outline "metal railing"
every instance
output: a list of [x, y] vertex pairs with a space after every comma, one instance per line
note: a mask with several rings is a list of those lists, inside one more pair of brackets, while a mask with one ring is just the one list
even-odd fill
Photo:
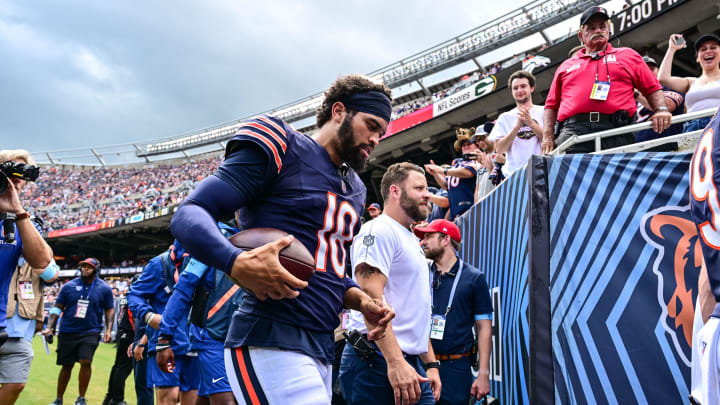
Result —
[[[446, 41], [376, 70], [367, 74], [370, 78], [379, 80], [393, 88], [412, 82], [470, 60], [501, 47], [521, 40], [578, 14], [591, 5], [595, 4], [596, 0], [533, 0], [527, 4]], [[227, 130], [259, 114], [254, 114], [242, 119], [234, 120], [202, 129], [147, 142], [135, 143], [137, 157], [144, 157], [185, 150], [189, 148], [215, 143], [229, 139], [231, 135], [227, 135]], [[322, 102], [324, 97], [323, 91], [260, 113], [274, 115], [289, 122], [311, 117]]]
[[[605, 138], [652, 128], [652, 122], [648, 121], [584, 135], [574, 135], [557, 147], [550, 155], [560, 155], [573, 145], [586, 142], [594, 142], [595, 148], [595, 153], [613, 153], [636, 152], [644, 150], [663, 144], [679, 141], [689, 137], [696, 136], [703, 132], [702, 130], [694, 131], [627, 145], [610, 149], [602, 150], [601, 140]], [[717, 110], [717, 107], [695, 112], [673, 116], [671, 122], [673, 124], [681, 123], [700, 118], [712, 116]]]

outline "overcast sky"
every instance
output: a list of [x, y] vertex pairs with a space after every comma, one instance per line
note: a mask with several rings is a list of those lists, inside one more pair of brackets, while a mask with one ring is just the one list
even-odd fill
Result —
[[21, 148], [39, 152], [150, 140], [171, 136], [264, 111], [323, 90], [340, 74], [369, 72], [465, 32], [526, 3], [522, 0], [495, 2], [472, 0], [360, 1], [153, 1], [145, 2], [72, 0], [0, 1], [0, 149]]

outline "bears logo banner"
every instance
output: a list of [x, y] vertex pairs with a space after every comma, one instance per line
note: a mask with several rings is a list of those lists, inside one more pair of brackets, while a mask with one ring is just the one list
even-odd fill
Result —
[[492, 395], [504, 403], [522, 404], [537, 403], [576, 404], [601, 403], [649, 404], [688, 402], [693, 319], [701, 257], [699, 241], [688, 208], [688, 172], [691, 155], [686, 153], [633, 153], [598, 155], [569, 155], [557, 157], [532, 157], [529, 167], [519, 170], [458, 220], [463, 238], [462, 257], [485, 273], [495, 308], [491, 370]]

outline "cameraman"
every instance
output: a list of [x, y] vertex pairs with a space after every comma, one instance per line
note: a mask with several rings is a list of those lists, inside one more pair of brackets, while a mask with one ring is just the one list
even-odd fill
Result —
[[[18, 263], [18, 260], [21, 254], [33, 269], [46, 269], [50, 263], [53, 256], [52, 250], [29, 219], [30, 215], [25, 211], [19, 199], [19, 195], [27, 181], [13, 177], [9, 179], [7, 189], [0, 197], [0, 213], [16, 214], [15, 225], [16, 241], [7, 244], [4, 232], [0, 241], [0, 292], [4, 292], [5, 297], [0, 297], [0, 303], [5, 305], [7, 298], [6, 294], [10, 279]], [[1, 150], [0, 155], [0, 162], [12, 161], [16, 163], [31, 164], [35, 163], [26, 150]], [[5, 311], [0, 312], [0, 328], [5, 328]], [[6, 306], [1, 304], [0, 309]], [[5, 222], [0, 219], [0, 223]]]
[[[48, 279], [44, 272], [51, 262], [53, 254], [52, 250], [35, 227], [28, 214], [23, 208], [19, 198], [19, 194], [26, 184], [25, 180], [15, 177], [9, 178], [5, 177], [3, 180], [7, 179], [7, 188], [0, 196], [0, 214], [15, 214], [15, 222], [13, 228], [16, 238], [10, 242], [5, 232], [8, 224], [0, 218], [0, 224], [2, 231], [0, 238], [0, 334], [0, 346], [7, 338], [7, 309], [9, 285], [21, 256], [38, 273], [42, 273], [41, 277]], [[0, 164], [9, 161], [26, 164], [35, 164], [27, 151], [21, 150], [1, 150], [0, 155]], [[8, 395], [8, 402], [12, 403], [11, 397], [16, 397], [15, 390], [9, 389], [8, 384], [18, 382], [0, 372], [0, 396]], [[0, 354], [0, 370], [14, 370], [3, 361], [12, 360]], [[1, 172], [0, 176], [5, 176]]]

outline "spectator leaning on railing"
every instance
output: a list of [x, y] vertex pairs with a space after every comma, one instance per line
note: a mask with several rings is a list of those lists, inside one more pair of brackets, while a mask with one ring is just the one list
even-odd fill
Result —
[[[577, 56], [563, 62], [556, 71], [546, 100], [544, 116], [542, 149], [543, 153], [548, 153], [575, 135], [582, 135], [627, 125], [633, 122], [637, 107], [634, 97], [634, 88], [638, 89], [647, 98], [655, 113], [650, 117], [655, 132], [662, 132], [670, 126], [671, 116], [668, 111], [660, 84], [647, 67], [638, 53], [630, 48], [614, 48], [609, 44], [610, 26], [607, 11], [601, 7], [590, 7], [581, 15], [581, 24], [578, 35], [584, 46]], [[603, 138], [601, 142], [603, 149], [622, 146], [634, 142], [633, 133]], [[585, 153], [594, 151], [594, 142], [584, 142], [568, 148], [567, 153]], [[560, 121], [556, 140], [555, 124]]]
[[[720, 103], [720, 38], [712, 34], [703, 35], [695, 42], [696, 60], [703, 70], [699, 78], [670, 76], [675, 52], [686, 47], [686, 41], [681, 35], [671, 34], [668, 44], [668, 49], [660, 66], [658, 77], [662, 84], [673, 90], [686, 93], [687, 113], [698, 111], [710, 108], [716, 108]], [[705, 117], [686, 122], [683, 128], [683, 132], [688, 132], [703, 129], [709, 122], [712, 117]]]
[[[663, 92], [669, 112], [673, 115], [683, 114], [684, 108], [685, 97], [683, 93], [668, 88], [663, 85]], [[635, 132], [635, 142], [641, 142], [677, 134], [681, 133], [683, 129], [683, 124], [679, 123], [672, 125], [660, 134], [651, 129], [647, 129]], [[642, 123], [654, 114], [652, 107], [644, 96], [636, 90], [636, 97], [638, 104], [637, 121]], [[675, 142], [661, 144], [645, 151], [678, 151], [678, 144]], [[644, 55], [643, 60], [656, 77], [658, 75], [658, 69], [656, 61], [650, 57]]]

